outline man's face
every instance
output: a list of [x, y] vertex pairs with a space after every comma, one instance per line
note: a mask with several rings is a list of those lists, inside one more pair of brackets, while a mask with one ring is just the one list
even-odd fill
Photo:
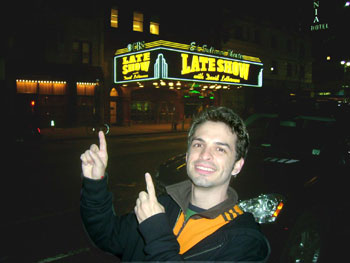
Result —
[[204, 187], [212, 187], [224, 185], [228, 185], [230, 181], [230, 176], [239, 173], [244, 163], [243, 158], [235, 163], [235, 159], [236, 153], [235, 149], [236, 141], [236, 135], [232, 133], [229, 127], [225, 124], [221, 122], [217, 122], [207, 121], [197, 127], [197, 129], [194, 134], [193, 139], [186, 156], [187, 164], [187, 172], [190, 179], [191, 179], [195, 186]]

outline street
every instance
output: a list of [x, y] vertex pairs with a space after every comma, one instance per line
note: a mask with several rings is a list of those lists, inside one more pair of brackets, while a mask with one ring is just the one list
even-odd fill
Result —
[[[0, 254], [0, 262], [114, 262], [119, 261], [113, 256], [104, 254], [92, 245], [84, 231], [80, 217], [79, 208], [81, 181], [81, 168], [80, 155], [93, 143], [98, 143], [98, 138], [95, 139], [86, 139], [47, 141], [25, 145], [16, 145], [9, 161], [12, 168], [10, 172], [3, 174], [2, 180], [1, 203], [2, 209], [0, 225], [2, 240], [2, 246]], [[109, 186], [114, 195], [116, 214], [122, 214], [133, 209], [138, 193], [145, 188], [144, 176], [145, 172], [154, 173], [157, 166], [165, 160], [186, 150], [186, 133], [177, 133], [175, 134], [107, 137], [109, 158], [107, 170], [109, 177]]]

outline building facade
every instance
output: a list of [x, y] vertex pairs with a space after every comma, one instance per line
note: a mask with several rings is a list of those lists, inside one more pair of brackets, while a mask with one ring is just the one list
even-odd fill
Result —
[[99, 102], [98, 96], [100, 82], [104, 79], [101, 65], [101, 40], [101, 21], [91, 8], [82, 8], [85, 6], [70, 4], [68, 9], [63, 3], [55, 3], [39, 1], [33, 1], [24, 5], [8, 7], [11, 19], [7, 20], [8, 27], [5, 33], [5, 39], [2, 51], [2, 58], [4, 62], [4, 84], [8, 94], [10, 119], [16, 123], [25, 122], [30, 119], [42, 127], [53, 125], [62, 127], [75, 125], [90, 121], [96, 111], [95, 105]]
[[[231, 107], [241, 114], [246, 115], [265, 106], [281, 103], [285, 98], [303, 93], [308, 94], [312, 92], [311, 77], [311, 43], [308, 37], [298, 32], [265, 20], [261, 21], [247, 12], [233, 16], [230, 9], [198, 7], [193, 4], [185, 7], [177, 6], [170, 12], [160, 6], [147, 3], [139, 5], [110, 0], [86, 6], [82, 1], [56, 4], [39, 1], [32, 3], [20, 12], [27, 23], [26, 27], [14, 19], [6, 35], [6, 40], [1, 57], [3, 68], [2, 80], [9, 96], [10, 112], [16, 119], [25, 116], [34, 116], [42, 127], [54, 124], [61, 127], [87, 125], [97, 122], [119, 125], [132, 125], [132, 123], [164, 123], [179, 122], [189, 119], [195, 112], [210, 105], [223, 105]], [[142, 55], [148, 43], [158, 43], [160, 48], [166, 48], [169, 56], [180, 55], [176, 58], [164, 57], [169, 68], [168, 77], [154, 77], [154, 60], [152, 51], [149, 58]], [[259, 64], [260, 69], [250, 76], [257, 74], [254, 79], [246, 80], [230, 74], [237, 74], [238, 66], [243, 67], [247, 64], [252, 65]], [[117, 66], [116, 58], [119, 54], [119, 61], [125, 61], [125, 71], [130, 73], [129, 78], [139, 74], [138, 81], [123, 81], [116, 77]], [[142, 78], [143, 74], [134, 72], [148, 66], [152, 67], [152, 78]], [[213, 75], [214, 61], [216, 70], [225, 71], [224, 63], [236, 66], [225, 72], [225, 76]], [[176, 43], [177, 47], [161, 46], [158, 41]], [[181, 71], [189, 67], [192, 75], [181, 75]], [[220, 83], [217, 78], [227, 78], [232, 80]], [[178, 53], [170, 54], [169, 48], [177, 49]], [[256, 72], [260, 73], [261, 79], [260, 83], [255, 83], [259, 76]], [[201, 59], [198, 70], [196, 60]], [[170, 62], [179, 58], [179, 62]], [[19, 11], [13, 6], [13, 11]]]
[[241, 16], [232, 20], [229, 19], [226, 23], [228, 30], [228, 36], [222, 40], [221, 46], [244, 53], [248, 53], [252, 55], [260, 58], [264, 65], [264, 72], [263, 85], [261, 89], [243, 89], [238, 86], [236, 90], [226, 97], [231, 103], [232, 107], [235, 105], [243, 112], [255, 109], [269, 110], [283, 103], [290, 98], [295, 97], [311, 97], [313, 92], [312, 77], [312, 49], [310, 36], [287, 24], [278, 24], [271, 21], [251, 16]]

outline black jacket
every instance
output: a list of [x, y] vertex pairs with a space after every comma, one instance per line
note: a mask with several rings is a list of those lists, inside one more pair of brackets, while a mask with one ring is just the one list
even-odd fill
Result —
[[[86, 231], [96, 246], [103, 250], [114, 254], [124, 261], [202, 261], [223, 261], [236, 262], [240, 261], [266, 262], [270, 252], [268, 241], [261, 233], [251, 213], [244, 213], [236, 217], [210, 235], [203, 239], [183, 254], [179, 255], [180, 247], [173, 232], [173, 228], [179, 216], [181, 210], [188, 204], [189, 188], [190, 182], [184, 182], [168, 188], [169, 195], [161, 196], [158, 200], [164, 207], [166, 212], [151, 217], [139, 224], [134, 213], [116, 217], [112, 202], [112, 194], [107, 191], [107, 176], [100, 180], [92, 180], [84, 177], [81, 200], [81, 215]], [[197, 218], [204, 217], [210, 218], [222, 212], [223, 207], [232, 207], [232, 202], [236, 202], [237, 196], [232, 188], [228, 200], [210, 210], [203, 215], [196, 215]]]

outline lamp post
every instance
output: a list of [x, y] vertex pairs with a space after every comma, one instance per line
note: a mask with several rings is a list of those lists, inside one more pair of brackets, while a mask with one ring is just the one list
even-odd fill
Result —
[[343, 60], [340, 62], [341, 66], [342, 64], [344, 68], [344, 72], [346, 72], [348, 67], [350, 67], [350, 60]]
[[[349, 86], [350, 86], [349, 83], [350, 78], [349, 74], [350, 72], [347, 72], [350, 67], [350, 59], [346, 60], [341, 60], [340, 64], [343, 66], [344, 70], [343, 80], [342, 89], [345, 91], [345, 89], [348, 90]], [[346, 91], [347, 94], [349, 92], [347, 91]]]

